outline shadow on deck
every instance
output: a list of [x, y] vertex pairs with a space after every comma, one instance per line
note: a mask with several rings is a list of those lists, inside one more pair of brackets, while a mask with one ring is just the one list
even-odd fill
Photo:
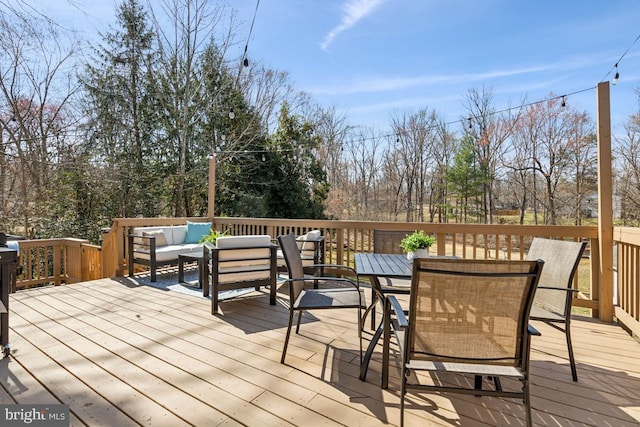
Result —
[[[71, 412], [71, 425], [150, 425], [154, 426], [203, 425], [299, 425], [397, 425], [399, 421], [399, 383], [397, 363], [392, 370], [389, 390], [380, 389], [381, 351], [375, 352], [366, 383], [359, 380], [358, 338], [349, 309], [309, 315], [301, 328], [301, 336], [292, 336], [285, 366], [279, 362], [288, 317], [288, 296], [280, 288], [276, 307], [268, 305], [268, 292], [256, 292], [220, 303], [222, 314], [212, 317], [210, 300], [199, 295], [146, 286], [143, 279], [117, 278], [17, 292], [10, 297], [10, 329], [11, 357], [0, 361], [0, 404], [69, 404]], [[563, 334], [539, 324], [542, 336], [533, 339], [531, 392], [534, 425], [632, 426], [640, 424], [640, 345], [618, 326], [578, 317], [571, 323], [580, 382], [572, 382]], [[524, 412], [520, 402], [483, 397], [425, 394], [409, 396], [406, 425], [472, 425], [523, 426]]]

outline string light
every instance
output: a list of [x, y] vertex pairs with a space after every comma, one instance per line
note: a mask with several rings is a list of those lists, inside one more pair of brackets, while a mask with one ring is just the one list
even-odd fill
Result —
[[615, 68], [616, 72], [616, 73], [614, 77], [613, 84], [616, 85], [618, 81], [619, 76], [618, 69], [618, 65], [639, 39], [640, 41], [640, 35], [638, 35], [632, 43], [625, 51], [620, 57], [613, 67], [607, 73], [601, 81], [603, 83]]
[[561, 107], [566, 107], [566, 95], [563, 95], [562, 98]]
[[251, 37], [259, 5], [260, 1], [261, 0], [257, 0], [255, 9], [247, 39], [244, 49], [241, 62], [242, 66], [239, 67], [238, 72], [235, 83], [236, 88], [237, 87], [243, 66], [248, 68], [249, 62], [247, 56], [248, 44]]
[[233, 107], [231, 107], [229, 111], [228, 116], [230, 119], [234, 119], [235, 117], [235, 113]]

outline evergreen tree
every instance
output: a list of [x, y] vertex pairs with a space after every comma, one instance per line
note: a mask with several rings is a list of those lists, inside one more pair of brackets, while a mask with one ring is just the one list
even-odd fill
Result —
[[89, 119], [87, 126], [89, 135], [88, 140], [108, 177], [102, 184], [101, 197], [109, 199], [107, 215], [112, 217], [157, 216], [162, 209], [157, 203], [164, 187], [157, 182], [162, 159], [157, 156], [155, 133], [157, 121], [156, 91], [153, 84], [155, 53], [153, 44], [154, 34], [148, 22], [148, 13], [138, 0], [125, 0], [120, 6], [116, 15], [119, 26], [103, 36], [104, 45], [94, 48], [94, 63], [87, 65], [84, 74], [81, 78], [87, 93], [86, 107]]
[[270, 188], [268, 196], [270, 216], [282, 218], [311, 218], [320, 219], [325, 218], [324, 209], [324, 203], [328, 195], [329, 187], [325, 171], [317, 157], [316, 151], [319, 146], [319, 138], [314, 134], [312, 125], [298, 116], [289, 114], [289, 106], [285, 103], [281, 107], [279, 126], [276, 132], [270, 137], [269, 146], [272, 150], [269, 157], [271, 166], [269, 170], [273, 184]]
[[455, 197], [458, 205], [458, 222], [467, 222], [469, 213], [476, 215], [478, 214], [477, 207], [470, 206], [470, 202], [477, 206], [478, 198], [483, 194], [482, 185], [484, 181], [484, 173], [478, 165], [476, 161], [475, 150], [473, 139], [470, 135], [466, 135], [462, 138], [452, 163], [446, 174], [446, 179], [450, 194]]

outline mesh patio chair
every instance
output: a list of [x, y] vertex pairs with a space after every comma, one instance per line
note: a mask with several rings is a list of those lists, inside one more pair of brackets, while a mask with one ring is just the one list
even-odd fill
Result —
[[[531, 409], [529, 393], [529, 369], [530, 335], [538, 332], [527, 324], [543, 261], [456, 260], [452, 259], [422, 258], [414, 260], [411, 293], [407, 316], [395, 296], [388, 296], [391, 310], [395, 315], [391, 322], [402, 354], [401, 425], [404, 425], [405, 396], [408, 391], [448, 392], [523, 399], [527, 425], [531, 427]], [[495, 378], [495, 388], [483, 389], [475, 384], [473, 378], [488, 376]], [[520, 387], [503, 388], [500, 378], [513, 378], [520, 381]], [[466, 376], [466, 383], [461, 377], [454, 383], [447, 381], [444, 375]]]
[[588, 242], [576, 242], [538, 238], [534, 238], [526, 257], [527, 260], [540, 259], [545, 260], [545, 266], [541, 276], [530, 316], [531, 320], [541, 321], [565, 334], [573, 381], [578, 381], [577, 372], [571, 340], [570, 327], [572, 301], [574, 292], [579, 291], [573, 288], [574, 277]]
[[289, 277], [286, 281], [289, 285], [290, 306], [288, 326], [281, 359], [281, 363], [285, 364], [285, 359], [295, 312], [299, 313], [296, 328], [296, 335], [299, 331], [303, 311], [307, 311], [323, 309], [357, 309], [357, 320], [355, 324], [357, 328], [360, 344], [360, 358], [362, 362], [362, 348], [361, 325], [362, 309], [365, 303], [364, 292], [360, 289], [355, 270], [347, 266], [337, 265], [321, 264], [313, 266], [320, 268], [326, 267], [336, 272], [355, 277], [355, 281], [345, 277], [325, 277], [305, 275], [301, 255], [294, 234], [283, 235], [277, 237], [286, 262]]
[[[383, 277], [376, 276], [371, 278], [372, 284], [371, 302], [365, 311], [363, 316], [362, 327], [368, 314], [371, 313], [371, 329], [376, 330], [376, 305], [378, 301], [384, 301], [385, 295], [390, 294], [408, 294], [410, 287], [410, 279]], [[400, 246], [402, 239], [412, 232], [404, 230], [389, 230], [373, 229], [373, 252], [379, 254], [404, 254]]]

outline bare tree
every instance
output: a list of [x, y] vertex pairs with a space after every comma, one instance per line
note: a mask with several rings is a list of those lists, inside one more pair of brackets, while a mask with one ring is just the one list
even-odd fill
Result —
[[619, 176], [617, 184], [617, 192], [621, 199], [621, 213], [622, 219], [626, 225], [637, 225], [640, 221], [640, 111], [630, 117], [625, 127], [625, 135], [617, 141], [616, 154], [622, 161], [619, 168]]
[[73, 122], [71, 102], [78, 89], [73, 77], [71, 63], [77, 46], [72, 39], [66, 39], [49, 20], [7, 7], [0, 11], [0, 31], [3, 35], [0, 39], [0, 134], [2, 142], [0, 160], [3, 171], [0, 175], [0, 190], [5, 198], [8, 194], [16, 203], [2, 203], [0, 220], [3, 224], [16, 213], [22, 218], [21, 227], [24, 233], [33, 235], [33, 227], [40, 227], [48, 209], [49, 203], [59, 197], [56, 190], [54, 176], [56, 165], [60, 162], [64, 147], [73, 143], [73, 137], [70, 133]]
[[351, 138], [345, 145], [343, 157], [347, 166], [345, 170], [350, 178], [348, 188], [340, 188], [347, 191], [344, 199], [349, 201], [350, 209], [350, 214], [360, 219], [372, 220], [378, 218], [379, 212], [377, 204], [378, 183], [377, 179], [380, 168], [380, 150], [383, 140], [380, 136], [375, 134], [371, 129], [363, 128], [358, 128], [351, 134]]
[[581, 225], [583, 217], [587, 214], [585, 204], [590, 199], [589, 196], [594, 196], [597, 191], [597, 141], [591, 121], [586, 113], [576, 112], [568, 117], [573, 121], [569, 136], [569, 149], [570, 163], [573, 173], [573, 191], [570, 191], [570, 196], [573, 200], [573, 216], [575, 225]]
[[[548, 224], [557, 224], [561, 206], [570, 204], [569, 197], [562, 201], [561, 185], [576, 179], [585, 180], [585, 163], [591, 157], [586, 145], [590, 122], [586, 114], [564, 105], [560, 98], [551, 96], [549, 100], [529, 106], [519, 121], [516, 141], [525, 141], [531, 148], [531, 156], [532, 168], [542, 180], [544, 196], [540, 201], [544, 207], [544, 222]], [[578, 177], [571, 175], [570, 170], [572, 164], [576, 165], [582, 176]]]
[[469, 134], [473, 136], [476, 142], [476, 149], [477, 161], [484, 176], [482, 210], [484, 222], [493, 223], [494, 197], [494, 188], [501, 159], [503, 158], [506, 148], [506, 142], [510, 136], [513, 129], [513, 124], [519, 113], [519, 109], [508, 109], [503, 112], [497, 112], [492, 105], [493, 99], [493, 90], [483, 86], [481, 90], [472, 89], [468, 92], [465, 102], [468, 113]]
[[403, 197], [405, 205], [406, 222], [419, 221], [424, 221], [425, 217], [424, 212], [426, 200], [430, 195], [428, 190], [430, 186], [430, 178], [436, 164], [432, 155], [435, 138], [437, 118], [435, 112], [429, 112], [424, 109], [414, 114], [392, 117], [391, 126], [395, 135], [395, 142], [393, 146], [394, 154], [400, 162], [398, 166], [404, 169]]

